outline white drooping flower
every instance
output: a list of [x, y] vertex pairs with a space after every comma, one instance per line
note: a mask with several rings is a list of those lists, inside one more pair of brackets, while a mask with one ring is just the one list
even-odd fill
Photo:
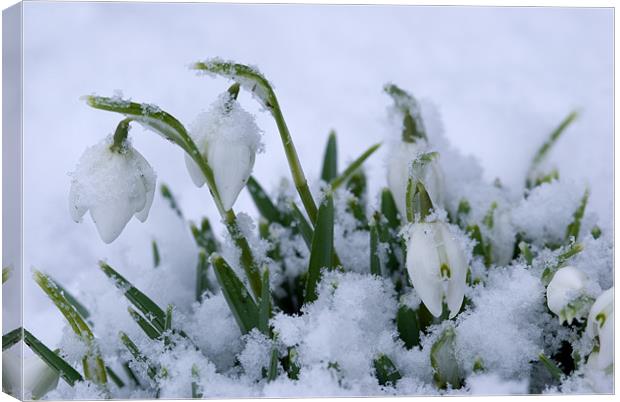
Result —
[[414, 143], [401, 141], [393, 145], [389, 154], [387, 162], [387, 179], [389, 188], [392, 193], [397, 207], [402, 217], [406, 217], [406, 192], [409, 178], [412, 174], [414, 179], [422, 181], [429, 195], [434, 206], [439, 206], [443, 205], [444, 199], [444, 176], [437, 156], [428, 162], [416, 167], [412, 166], [414, 161], [422, 154], [428, 151], [428, 143], [423, 139], [419, 139]]
[[560, 323], [566, 322], [571, 323], [575, 318], [579, 320], [587, 314], [587, 308], [589, 305], [587, 298], [583, 293], [586, 285], [587, 277], [584, 273], [572, 266], [566, 266], [557, 271], [550, 282], [547, 288], [547, 303], [550, 310], [559, 317]]
[[588, 360], [588, 367], [592, 370], [603, 371], [607, 373], [613, 368], [614, 350], [614, 316], [613, 293], [614, 289], [613, 287], [601, 293], [592, 306], [589, 313], [587, 322], [586, 333], [593, 339], [598, 336], [599, 344], [598, 351], [592, 352]]
[[[24, 358], [23, 363], [23, 394], [25, 399], [39, 399], [49, 392], [57, 387], [60, 375], [36, 355], [32, 355]], [[3, 389], [11, 392], [14, 396], [19, 397], [21, 377], [21, 368], [20, 360], [21, 354], [15, 354], [7, 351], [3, 353]]]
[[117, 151], [110, 148], [113, 142], [111, 136], [99, 143], [86, 149], [80, 159], [75, 171], [70, 174], [72, 181], [69, 196], [70, 215], [78, 223], [88, 210], [104, 243], [110, 243], [118, 237], [132, 216], [143, 222], [147, 219], [149, 211], [153, 201], [156, 179], [156, 175], [146, 159], [126, 141], [121, 149]]
[[[253, 169], [256, 154], [261, 148], [261, 132], [255, 122], [254, 116], [243, 109], [236, 100], [232, 99], [230, 93], [226, 92], [219, 96], [206, 112], [199, 115], [194, 123], [190, 133], [200, 152], [207, 161], [213, 172], [216, 186], [223, 206], [225, 210], [231, 209], [239, 194], [246, 184]], [[197, 164], [186, 154], [186, 164], [193, 182], [200, 188], [205, 182], [205, 178]]]
[[409, 275], [415, 290], [429, 311], [436, 317], [441, 316], [444, 299], [450, 312], [450, 318], [454, 317], [460, 310], [464, 296], [466, 285], [466, 279], [468, 268], [467, 258], [459, 241], [450, 231], [449, 226], [443, 222], [433, 222], [429, 223], [416, 223], [410, 226], [406, 262]]

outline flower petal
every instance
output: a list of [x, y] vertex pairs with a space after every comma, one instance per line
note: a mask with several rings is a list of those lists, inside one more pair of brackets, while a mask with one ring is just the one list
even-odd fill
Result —
[[442, 305], [444, 293], [443, 288], [443, 282], [440, 276], [440, 262], [435, 243], [435, 229], [434, 224], [419, 223], [412, 226], [407, 251], [407, 257], [406, 259], [408, 272], [413, 285], [416, 291], [429, 311], [436, 317], [440, 316], [442, 312]]

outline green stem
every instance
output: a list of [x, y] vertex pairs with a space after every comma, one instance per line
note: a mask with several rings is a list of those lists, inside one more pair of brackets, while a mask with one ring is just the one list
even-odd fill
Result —
[[259, 300], [261, 296], [261, 280], [258, 266], [255, 261], [249, 244], [239, 227], [234, 211], [231, 209], [226, 212], [224, 217], [225, 225], [235, 244], [241, 251], [240, 262], [243, 267], [256, 300]]
[[113, 137], [113, 143], [110, 147], [111, 152], [121, 153], [124, 148], [128, 136], [129, 128], [129, 123], [133, 120], [130, 118], [126, 118], [118, 124]]

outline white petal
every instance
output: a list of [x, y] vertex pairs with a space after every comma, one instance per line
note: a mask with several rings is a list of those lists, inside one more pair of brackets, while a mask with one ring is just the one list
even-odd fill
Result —
[[562, 310], [572, 301], [579, 296], [579, 292], [584, 288], [587, 276], [576, 268], [572, 266], [567, 266], [558, 270], [553, 277], [547, 288], [547, 303], [550, 310], [554, 313], [559, 316]]
[[80, 184], [76, 179], [72, 180], [72, 181], [69, 193], [69, 211], [72, 218], [75, 222], [80, 222], [82, 218], [88, 209], [84, 203], [82, 199]]
[[255, 158], [255, 154], [245, 143], [236, 141], [217, 140], [209, 142], [207, 151], [208, 161], [214, 173], [217, 190], [218, 190], [224, 209], [229, 210], [233, 205], [242, 189], [245, 185], [252, 171]]
[[185, 153], [185, 161], [188, 172], [194, 184], [198, 187], [202, 187], [205, 183], [205, 178], [203, 174], [197, 164]]
[[442, 312], [442, 305], [444, 293], [443, 288], [443, 282], [440, 276], [440, 261], [436, 250], [434, 224], [419, 223], [412, 226], [410, 233], [410, 237], [407, 249], [407, 257], [406, 259], [408, 272], [413, 285], [416, 291], [429, 311], [436, 317], [440, 316]]
[[99, 204], [90, 208], [90, 214], [101, 238], [106, 244], [108, 244], [115, 240], [122, 232], [124, 228], [136, 211], [128, 202], [117, 202], [117, 203], [105, 204]]
[[613, 313], [613, 296], [614, 286], [600, 294], [595, 302], [592, 306], [589, 313], [587, 323], [586, 331], [591, 338], [593, 338], [598, 335], [599, 327], [598, 321], [596, 320], [596, 316], [601, 313], [603, 313], [607, 316]]
[[432, 202], [435, 207], [442, 207], [444, 203], [444, 176], [438, 158], [441, 156], [438, 156], [427, 165], [425, 171], [424, 183]]
[[450, 318], [454, 317], [461, 309], [466, 287], [466, 279], [468, 268], [467, 260], [463, 250], [459, 242], [450, 231], [447, 225], [443, 223], [437, 223], [437, 230], [441, 230], [441, 235], [449, 266], [451, 275], [447, 287], [446, 300], [450, 313]]
[[140, 179], [143, 184], [146, 198], [144, 207], [136, 212], [135, 216], [142, 222], [145, 222], [153, 202], [156, 185], [156, 174], [148, 163], [138, 151], [134, 151], [138, 166], [140, 175]]
[[409, 171], [410, 165], [420, 151], [422, 145], [400, 142], [392, 148], [387, 161], [387, 176], [388, 186], [394, 198], [397, 207], [402, 218], [406, 217], [406, 192], [409, 176]]
[[606, 370], [609, 366], [613, 364], [614, 354], [614, 339], [613, 335], [614, 323], [614, 315], [613, 312], [607, 316], [604, 325], [599, 330], [599, 343], [600, 347], [597, 362], [599, 369]]

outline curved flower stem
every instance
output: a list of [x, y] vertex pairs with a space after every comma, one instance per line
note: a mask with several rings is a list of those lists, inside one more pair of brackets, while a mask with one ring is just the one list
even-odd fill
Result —
[[223, 216], [225, 225], [235, 244], [241, 251], [240, 260], [241, 264], [243, 267], [256, 300], [260, 299], [262, 288], [259, 270], [246, 237], [243, 234], [238, 225], [236, 215], [232, 209], [226, 211], [224, 218]]
[[118, 123], [113, 138], [113, 143], [110, 147], [111, 152], [121, 153], [124, 148], [125, 142], [127, 140], [129, 129], [129, 124], [132, 120], [132, 118], [127, 118]]

